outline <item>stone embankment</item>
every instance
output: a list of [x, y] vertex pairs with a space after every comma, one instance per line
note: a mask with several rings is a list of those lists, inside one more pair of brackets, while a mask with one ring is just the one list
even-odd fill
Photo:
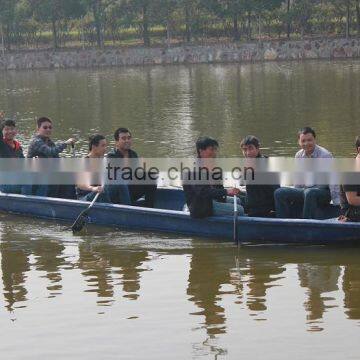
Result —
[[283, 61], [313, 59], [351, 59], [360, 57], [360, 39], [324, 39], [322, 40], [286, 41], [277, 41], [243, 44], [228, 44], [205, 46], [188, 46], [165, 48], [119, 48], [99, 50], [69, 50], [53, 51], [49, 50], [12, 52], [0, 54], [0, 70], [52, 69], [112, 67], [154, 65], [214, 63], [242, 63], [268, 61]]

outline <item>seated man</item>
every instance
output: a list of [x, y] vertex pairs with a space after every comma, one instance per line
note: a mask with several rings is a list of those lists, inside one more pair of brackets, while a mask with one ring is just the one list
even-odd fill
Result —
[[[53, 125], [51, 120], [45, 117], [43, 117], [38, 119], [37, 124], [37, 133], [30, 142], [27, 155], [28, 158], [59, 158], [60, 153], [64, 151], [68, 145], [73, 145], [76, 141], [73, 137], [64, 142], [59, 142], [55, 144], [51, 139]], [[29, 195], [56, 197], [62, 197], [63, 193], [62, 188], [58, 185], [38, 185], [31, 187], [26, 187], [28, 188], [26, 192]], [[64, 187], [68, 190], [66, 186]]]
[[[1, 125], [0, 134], [0, 158], [24, 158], [23, 150], [21, 145], [15, 138], [17, 134], [17, 130], [15, 121], [9, 119], [3, 121]], [[0, 185], [0, 192], [6, 193], [21, 194], [22, 190], [22, 185], [12, 184], [6, 185]]]
[[[112, 202], [119, 203], [119, 199], [116, 196], [116, 186], [111, 186], [107, 185], [103, 186], [99, 185], [83, 184], [78, 184], [76, 187], [78, 200], [87, 201], [91, 202], [99, 192], [100, 194], [97, 200], [99, 202], [108, 203]], [[107, 141], [103, 135], [94, 135], [89, 138], [89, 154], [85, 157], [88, 158], [99, 159], [104, 158], [107, 148]]]
[[[121, 194], [121, 204], [128, 205], [135, 205], [137, 200], [145, 196], [145, 201], [144, 206], [146, 207], [153, 208], [154, 206], [157, 187], [156, 183], [153, 184], [145, 185], [138, 184], [128, 185], [117, 185]], [[124, 128], [120, 128], [115, 131], [114, 137], [115, 141], [115, 147], [107, 156], [108, 158], [127, 159], [138, 159], [138, 155], [132, 148], [132, 135], [128, 129]]]
[[[234, 216], [234, 207], [233, 198], [227, 198], [237, 196], [240, 192], [240, 190], [234, 188], [226, 190], [220, 182], [212, 183], [210, 179], [207, 184], [202, 184], [186, 183], [190, 179], [186, 179], [187, 174], [183, 174], [183, 187], [188, 208], [189, 208], [191, 217], [196, 218], [203, 218], [213, 216], [220, 216], [225, 215]], [[217, 141], [208, 137], [204, 137], [197, 140], [196, 147], [201, 169], [207, 169], [211, 175], [212, 172], [211, 163], [206, 159], [213, 159], [217, 157], [218, 148], [219, 146]], [[240, 204], [238, 207], [238, 214], [243, 217], [244, 214], [244, 209]], [[200, 178], [196, 175], [196, 179]]]
[[73, 137], [64, 142], [58, 142], [55, 144], [51, 139], [53, 127], [52, 121], [45, 117], [43, 117], [37, 120], [37, 134], [33, 138], [29, 144], [27, 158], [34, 158], [36, 157], [41, 158], [59, 158], [59, 154], [63, 152], [68, 145], [76, 144], [76, 140]]
[[[339, 221], [344, 222], [360, 222], [360, 185], [342, 185], [341, 188], [341, 195], [340, 193], [341, 201], [341, 208], [344, 215], [340, 216]], [[360, 137], [357, 137], [355, 147], [356, 145], [357, 153], [356, 161], [360, 161]]]
[[[303, 208], [302, 218], [307, 219], [315, 219], [317, 207], [329, 205], [332, 199], [334, 204], [338, 206], [339, 200], [339, 187], [335, 186], [314, 186], [296, 185], [295, 188], [281, 188], [275, 191], [275, 197], [276, 213], [278, 218], [289, 218], [291, 214], [291, 210], [290, 208], [292, 204], [300, 204]], [[296, 154], [295, 158], [333, 158], [332, 154], [327, 150], [316, 143], [316, 134], [314, 130], [308, 127], [307, 127], [299, 131], [298, 136], [299, 145], [302, 149]]]
[[[252, 217], [275, 217], [275, 205], [274, 194], [275, 190], [279, 188], [279, 185], [254, 185], [250, 184], [246, 186], [245, 210], [247, 214]], [[260, 144], [259, 139], [254, 136], [246, 136], [242, 141], [240, 146], [244, 156], [247, 158], [259, 159], [263, 158], [267, 158], [267, 156], [262, 155], [260, 149]]]

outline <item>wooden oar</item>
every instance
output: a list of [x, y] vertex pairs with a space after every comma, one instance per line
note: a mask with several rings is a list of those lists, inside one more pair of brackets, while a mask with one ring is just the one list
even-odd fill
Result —
[[98, 198], [100, 195], [100, 193], [97, 193], [95, 197], [91, 203], [88, 208], [81, 212], [80, 214], [72, 226], [72, 229], [73, 233], [79, 232], [83, 229], [86, 224], [87, 220], [87, 215], [96, 202]]
[[239, 243], [237, 227], [238, 209], [237, 197], [235, 194], [234, 199], [234, 211], [233, 228], [233, 234], [234, 244], [235, 242], [238, 246], [239, 244]]

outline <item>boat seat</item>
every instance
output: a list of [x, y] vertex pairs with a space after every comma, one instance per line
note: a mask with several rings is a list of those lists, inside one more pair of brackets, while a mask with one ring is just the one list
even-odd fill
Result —
[[159, 188], [156, 193], [155, 208], [167, 210], [183, 211], [183, 210], [185, 203], [185, 197], [184, 193], [181, 189], [163, 188]]
[[[341, 211], [340, 206], [329, 204], [329, 205], [317, 208], [315, 220], [323, 220], [327, 219], [336, 218], [339, 216]], [[289, 218], [297, 219], [301, 219], [302, 217], [302, 206], [297, 204], [293, 204], [291, 207], [291, 217]]]

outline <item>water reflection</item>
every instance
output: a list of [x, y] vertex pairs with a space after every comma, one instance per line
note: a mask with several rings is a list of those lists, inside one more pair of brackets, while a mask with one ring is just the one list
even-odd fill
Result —
[[62, 286], [62, 280], [61, 269], [62, 269], [69, 264], [64, 257], [63, 250], [64, 252], [65, 246], [57, 242], [45, 239], [40, 239], [42, 240], [33, 241], [29, 244], [32, 254], [34, 257], [34, 261], [33, 265], [36, 271], [45, 272], [41, 277], [48, 279], [49, 283], [47, 289], [49, 292], [49, 298], [54, 297], [61, 294]]
[[[84, 292], [96, 292], [99, 298], [98, 304], [104, 305], [111, 304], [114, 296], [113, 285], [113, 281], [111, 271], [112, 270], [107, 259], [103, 258], [96, 250], [95, 252], [90, 244], [81, 244], [79, 247], [79, 268], [84, 271], [82, 273], [87, 283], [88, 289]], [[100, 300], [105, 299], [107, 300]]]
[[298, 271], [300, 283], [300, 286], [306, 288], [307, 299], [304, 304], [305, 309], [307, 312], [307, 318], [312, 330], [322, 330], [322, 328], [316, 324], [321, 324], [325, 312], [329, 309], [337, 305], [326, 305], [327, 302], [335, 301], [335, 298], [331, 296], [326, 296], [324, 294], [333, 293], [340, 289], [338, 287], [338, 282], [341, 271], [339, 266], [331, 266], [311, 264], [298, 264]]
[[52, 298], [62, 294], [62, 280], [61, 271], [66, 268], [71, 269], [71, 264], [67, 261], [66, 257], [63, 253], [65, 246], [57, 241], [53, 241], [50, 239], [43, 238], [35, 240], [19, 231], [13, 226], [0, 223], [1, 227], [0, 234], [0, 239], [1, 269], [6, 307], [10, 312], [16, 308], [26, 307], [28, 298], [25, 296], [29, 293], [26, 287], [26, 282], [29, 274], [33, 272], [40, 278], [48, 279], [48, 284], [46, 288], [48, 292], [48, 298]]
[[229, 261], [233, 261], [233, 256], [228, 257], [231, 254], [226, 254], [220, 258], [218, 257], [219, 253], [217, 249], [211, 250], [199, 249], [193, 250], [191, 258], [191, 267], [189, 275], [189, 283], [187, 293], [190, 297], [189, 300], [194, 302], [200, 310], [192, 314], [204, 317], [204, 325], [209, 335], [216, 335], [226, 332], [225, 320], [225, 311], [223, 307], [218, 304], [221, 300], [221, 296], [224, 294], [221, 290], [223, 284], [229, 284], [230, 280], [229, 266]]
[[235, 296], [235, 303], [244, 308], [244, 304], [251, 315], [255, 315], [258, 320], [265, 315], [262, 313], [267, 309], [266, 300], [267, 290], [272, 287], [284, 277], [280, 276], [285, 270], [285, 265], [275, 261], [270, 261], [260, 262], [255, 259], [250, 259], [241, 254], [235, 257], [236, 253], [233, 248], [219, 252], [219, 249], [203, 249], [201, 248], [192, 250], [192, 256], [191, 267], [189, 275], [189, 284], [187, 293], [191, 296], [189, 300], [194, 302], [200, 310], [192, 314], [204, 317], [204, 327], [206, 328], [208, 335], [218, 335], [226, 332], [226, 323], [225, 308], [221, 304], [225, 297], [232, 295]]
[[246, 304], [249, 310], [255, 313], [263, 314], [263, 312], [267, 310], [266, 298], [267, 290], [275, 286], [277, 282], [284, 278], [281, 274], [286, 270], [285, 264], [278, 263], [277, 261], [265, 261], [260, 263], [251, 259], [242, 259], [243, 264], [240, 263], [241, 268], [240, 272], [241, 278], [245, 277], [248, 289], [247, 296], [247, 302]]
[[79, 245], [79, 260], [78, 267], [84, 271], [82, 273], [90, 289], [85, 292], [96, 292], [99, 298], [98, 305], [110, 305], [114, 300], [114, 286], [121, 286], [125, 298], [133, 300], [137, 300], [140, 295], [140, 283], [141, 273], [146, 270], [141, 266], [149, 259], [147, 251], [137, 251], [122, 249], [115, 246], [107, 245], [95, 245], [88, 242]]
[[[342, 311], [349, 320], [360, 320], [360, 269], [357, 250], [348, 249], [338, 250], [322, 248], [242, 248], [239, 252], [230, 245], [212, 246], [196, 242], [182, 250], [172, 248], [166, 238], [166, 250], [131, 246], [130, 243], [114, 243], [111, 238], [100, 241], [91, 238], [91, 234], [75, 242], [60, 241], [58, 237], [65, 232], [63, 227], [52, 227], [47, 238], [34, 231], [32, 236], [27, 235], [28, 223], [15, 229], [14, 224], [1, 221], [0, 239], [1, 272], [4, 306], [10, 313], [25, 307], [31, 307], [34, 300], [28, 296], [29, 292], [39, 291], [39, 287], [34, 287], [34, 278], [45, 280], [38, 283], [46, 287], [45, 296], [49, 298], [71, 296], [65, 290], [70, 281], [76, 282], [76, 288], [81, 289], [85, 283], [84, 295], [95, 292], [97, 306], [113, 306], [122, 298], [136, 303], [151, 290], [147, 282], [156, 281], [154, 270], [155, 262], [161, 261], [163, 255], [170, 257], [174, 255], [190, 258], [190, 270], [177, 269], [179, 275], [188, 281], [184, 296], [194, 307], [190, 313], [199, 325], [197, 329], [205, 331], [207, 342], [220, 351], [211, 341], [228, 333], [233, 314], [246, 314], [254, 320], [269, 321], [274, 311], [279, 318], [290, 311], [303, 315], [303, 326], [310, 331], [320, 331], [326, 329], [325, 313]], [[303, 291], [305, 302], [300, 294], [296, 296], [296, 302], [288, 303], [284, 293], [296, 291]], [[177, 285], [164, 283], [164, 287], [170, 288]], [[169, 304], [179, 300], [168, 298]], [[66, 276], [66, 272], [73, 273], [73, 277]], [[144, 271], [150, 274], [144, 278]], [[78, 269], [80, 277], [76, 276]]]
[[5, 306], [8, 311], [13, 311], [15, 307], [22, 306], [16, 304], [19, 303], [24, 304], [27, 299], [27, 290], [25, 286], [26, 277], [26, 273], [30, 270], [28, 254], [24, 249], [15, 246], [11, 244], [11, 238], [5, 242], [1, 242], [0, 246], [1, 258], [1, 267], [3, 287], [3, 292], [5, 300]]
[[360, 320], [360, 265], [356, 264], [352, 264], [352, 266], [345, 267], [344, 272], [342, 288], [344, 293], [344, 303], [345, 313], [349, 319]]

